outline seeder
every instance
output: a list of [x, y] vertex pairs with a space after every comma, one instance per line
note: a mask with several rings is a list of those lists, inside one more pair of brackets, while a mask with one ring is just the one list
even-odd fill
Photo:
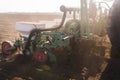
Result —
[[[51, 28], [45, 28], [45, 25], [40, 23], [25, 23], [27, 22], [20, 23], [16, 23], [16, 28], [21, 34], [19, 39], [17, 40], [12, 44], [11, 43], [6, 41], [2, 43], [2, 52], [4, 56], [8, 56], [9, 55], [14, 54], [14, 52], [19, 51], [19, 52], [23, 52], [24, 55], [28, 55], [32, 54], [34, 56], [35, 60], [41, 63], [45, 63], [49, 56], [49, 58], [51, 60], [50, 58], [55, 58], [53, 59], [54, 61], [56, 57], [51, 53], [48, 51], [55, 50], [70, 49], [70, 42], [73, 37], [74, 37], [77, 42], [80, 36], [80, 27], [79, 20], [78, 20], [75, 18], [76, 12], [79, 12], [79, 9], [77, 8], [67, 8], [63, 6], [61, 6], [61, 10], [63, 13], [63, 17], [60, 25], [59, 26], [55, 26]], [[69, 12], [74, 12], [74, 16], [73, 20], [68, 21], [64, 27], [64, 31], [60, 32], [55, 30], [60, 30], [58, 29], [63, 28], [64, 20], [65, 22], [66, 14]]]

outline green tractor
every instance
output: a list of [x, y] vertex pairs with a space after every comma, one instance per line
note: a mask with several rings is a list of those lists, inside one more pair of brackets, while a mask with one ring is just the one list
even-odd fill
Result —
[[[101, 71], [99, 69], [95, 70], [97, 69], [94, 70], [95, 66], [94, 67], [90, 65], [96, 65], [96, 68], [99, 68], [103, 62], [103, 58], [105, 53], [105, 48], [103, 45], [99, 46], [96, 46], [96, 41], [93, 34], [90, 30], [90, 28], [88, 25], [88, 16], [86, 16], [88, 12], [87, 11], [87, 4], [86, 0], [81, 0], [83, 4], [81, 6], [81, 11], [79, 8], [66, 8], [65, 6], [61, 6], [60, 9], [63, 13], [62, 21], [61, 22], [59, 26], [55, 26], [51, 28], [44, 28], [44, 25], [42, 24], [28, 23], [18, 23], [17, 26], [17, 30], [23, 35], [20, 35], [20, 39], [16, 40], [12, 45], [10, 42], [6, 41], [5, 40], [2, 44], [2, 51], [3, 59], [5, 59], [9, 57], [11, 55], [16, 53], [16, 52], [20, 53], [24, 56], [30, 57], [31, 61], [36, 65], [34, 66], [38, 68], [40, 65], [40, 69], [37, 70], [40, 71], [39, 77], [40, 76], [41, 78], [39, 79], [48, 80], [54, 80], [55, 77], [56, 79], [57, 80], [67, 80], [71, 79], [82, 80], [87, 80], [89, 76], [95, 75]], [[70, 20], [65, 23], [65, 26], [64, 24], [66, 17], [66, 16], [68, 12], [71, 13], [73, 13], [73, 19]], [[78, 13], [80, 14], [80, 10], [81, 12], [81, 19], [77, 19], [76, 16], [77, 12]], [[48, 69], [44, 68], [43, 69], [43, 65], [45, 67], [46, 64]], [[98, 49], [98, 51], [95, 50]], [[47, 71], [47, 72], [44, 71], [48, 70]], [[47, 77], [44, 76], [47, 75]], [[37, 79], [35, 80], [40, 80], [38, 79]]]
[[47, 57], [47, 56], [52, 55], [53, 55], [53, 54], [45, 52], [43, 52], [47, 50], [50, 51], [60, 49], [68, 49], [68, 50], [72, 48], [70, 48], [70, 44], [71, 38], [73, 38], [74, 37], [77, 42], [79, 40], [76, 40], [81, 38], [79, 38], [80, 36], [80, 27], [79, 20], [75, 19], [73, 19], [67, 22], [64, 28], [64, 31], [60, 32], [61, 31], [56, 31], [58, 30], [62, 27], [63, 27], [64, 22], [66, 17], [66, 15], [69, 11], [74, 12], [79, 12], [79, 9], [75, 8], [67, 8], [63, 6], [61, 6], [61, 11], [63, 12], [63, 16], [61, 24], [58, 26], [53, 27], [55, 28], [49, 28], [41, 29], [42, 25], [43, 26], [42, 24], [26, 23], [22, 22], [24, 23], [17, 23], [16, 28], [21, 34], [22, 32], [22, 35], [20, 35], [20, 39], [16, 40], [15, 41], [12, 45], [10, 42], [6, 41], [5, 40], [2, 44], [2, 50], [3, 56], [7, 56], [12, 54], [16, 52], [16, 51], [23, 52], [24, 55], [28, 55], [31, 54], [35, 55], [39, 55], [37, 60], [41, 62], [45, 62]]
[[[61, 61], [65, 60], [63, 59], [68, 59], [67, 57], [71, 54], [72, 46], [75, 43], [79, 43], [80, 37], [81, 37], [80, 30], [80, 20], [77, 20], [76, 17], [76, 12], [80, 12], [80, 9], [78, 8], [66, 8], [65, 6], [61, 6], [60, 8], [63, 13], [62, 21], [61, 22], [59, 26], [51, 27], [53, 28], [46, 28], [45, 29], [43, 24], [26, 23], [26, 22], [16, 24], [16, 28], [21, 34], [19, 39], [15, 40], [15, 42], [13, 43], [6, 41], [2, 42], [2, 55], [3, 61], [7, 59], [8, 57], [17, 53], [21, 53], [21, 55], [31, 57], [31, 60], [36, 63], [36, 64], [41, 66], [42, 65], [47, 65], [51, 68], [48, 69], [55, 67], [54, 68], [61, 64]], [[65, 25], [63, 25], [65, 21], [66, 17], [66, 16], [68, 12], [73, 12], [73, 19], [69, 20]], [[55, 72], [57, 71], [59, 74], [60, 70], [58, 69], [59, 70], [55, 70]], [[17, 58], [12, 62], [16, 61]], [[62, 29], [62, 31], [59, 30]], [[42, 26], [43, 28], [41, 28]], [[62, 59], [64, 60], [61, 60]], [[54, 70], [53, 71], [54, 73]]]

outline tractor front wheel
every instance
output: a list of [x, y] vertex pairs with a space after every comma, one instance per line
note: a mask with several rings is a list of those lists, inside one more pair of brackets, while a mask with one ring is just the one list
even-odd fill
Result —
[[2, 51], [3, 55], [8, 55], [12, 54], [12, 51], [11, 50], [7, 50], [12, 47], [10, 43], [8, 42], [3, 42], [2, 45]]
[[41, 63], [45, 63], [47, 60], [47, 55], [43, 52], [36, 52], [36, 54], [34, 56], [34, 60], [37, 62]]

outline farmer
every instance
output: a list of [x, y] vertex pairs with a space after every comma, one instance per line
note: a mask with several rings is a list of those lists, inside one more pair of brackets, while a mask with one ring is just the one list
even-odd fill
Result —
[[112, 46], [111, 49], [111, 53], [110, 57], [111, 56], [110, 60], [108, 60], [108, 64], [106, 68], [103, 73], [102, 72], [101, 79], [99, 80], [120, 80], [120, 0], [115, 0], [113, 5], [110, 11], [108, 23], [108, 27], [106, 28], [108, 28], [108, 32], [109, 38], [111, 42]]

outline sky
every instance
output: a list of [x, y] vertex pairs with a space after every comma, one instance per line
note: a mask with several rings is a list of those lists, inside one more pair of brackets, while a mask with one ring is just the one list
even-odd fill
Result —
[[0, 12], [58, 12], [61, 10], [59, 9], [61, 5], [64, 5], [69, 7], [70, 6], [79, 7], [80, 5], [80, 0], [0, 0]]

